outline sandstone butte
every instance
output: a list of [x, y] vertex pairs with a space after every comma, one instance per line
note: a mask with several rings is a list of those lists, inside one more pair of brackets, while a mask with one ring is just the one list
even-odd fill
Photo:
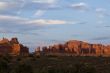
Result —
[[[69, 41], [64, 44], [56, 44], [51, 46], [45, 47], [47, 46], [40, 48], [39, 46], [35, 51], [35, 53], [38, 54], [42, 53], [44, 55], [52, 55], [67, 56], [100, 56], [109, 57], [110, 55], [110, 45], [95, 44], [91, 44], [86, 42], [74, 40], [71, 40]], [[42, 52], [41, 50], [42, 48]]]
[[10, 40], [9, 40], [6, 38], [1, 39], [0, 42], [0, 55], [6, 55], [7, 54], [15, 56], [20, 55], [28, 55], [29, 53], [29, 49], [25, 46], [19, 43], [17, 38], [15, 38], [17, 37], [13, 38]]

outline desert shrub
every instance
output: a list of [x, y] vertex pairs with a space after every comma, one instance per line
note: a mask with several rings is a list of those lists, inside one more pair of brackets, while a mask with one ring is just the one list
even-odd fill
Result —
[[8, 73], [8, 62], [2, 59], [0, 59], [0, 73]]
[[24, 63], [22, 64], [17, 65], [17, 66], [14, 71], [14, 73], [33, 73], [32, 67], [31, 66]]

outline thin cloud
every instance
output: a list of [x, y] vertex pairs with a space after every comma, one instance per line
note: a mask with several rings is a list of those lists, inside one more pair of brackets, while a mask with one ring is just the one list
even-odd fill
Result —
[[70, 7], [77, 10], [84, 11], [88, 10], [89, 8], [87, 4], [83, 2], [79, 2], [81, 3], [75, 3], [70, 5]]
[[4, 2], [0, 2], [0, 10], [1, 10], [5, 8], [7, 4]]
[[39, 35], [41, 34], [36, 33], [24, 32], [25, 31], [19, 32], [7, 31], [1, 31], [0, 29], [0, 33], [7, 34], [15, 34], [28, 35], [36, 35], [34, 36]]
[[110, 15], [106, 9], [104, 8], [96, 8], [96, 12], [99, 18], [102, 18], [106, 16], [110, 16]]
[[45, 29], [43, 28], [49, 25], [59, 25], [63, 24], [61, 25], [68, 24], [74, 24], [77, 22], [73, 21], [75, 22], [71, 21], [59, 20], [45, 19], [32, 19], [24, 18], [16, 16], [12, 16], [0, 15], [0, 28], [3, 28], [1, 29], [0, 30], [0, 32], [3, 33], [14, 33], [21, 34], [19, 33], [23, 34], [27, 34], [26, 33], [34, 35], [36, 35], [36, 33], [32, 33], [33, 31], [41, 29]]
[[43, 3], [47, 3], [52, 4], [56, 2], [56, 0], [32, 0], [32, 2]]
[[35, 16], [41, 16], [47, 11], [43, 10], [37, 10], [34, 15]]
[[[30, 0], [29, 1], [25, 0], [21, 0], [19, 1], [15, 0], [11, 1], [6, 0], [8, 1], [0, 1], [0, 14], [14, 15], [18, 15], [21, 14], [26, 11], [30, 12], [33, 11], [34, 13], [34, 11], [36, 12], [32, 15], [36, 15], [40, 13], [42, 14], [40, 15], [42, 15], [46, 12], [45, 11], [53, 9], [57, 9], [58, 8], [55, 4], [58, 2], [55, 0], [32, 0], [34, 1]], [[39, 11], [40, 9], [40, 12]], [[42, 13], [41, 12], [42, 10]]]
[[0, 22], [3, 23], [16, 23], [20, 25], [22, 24], [26, 24], [24, 25], [28, 24], [33, 25], [31, 24], [36, 25], [36, 24], [39, 25], [49, 25], [62, 24], [75, 24], [76, 22], [75, 21], [71, 21], [59, 20], [45, 19], [32, 19], [24, 18], [16, 16], [12, 16], [0, 15]]
[[110, 15], [107, 9], [103, 8], [97, 8], [95, 9], [98, 20], [97, 23], [100, 24], [104, 24], [104, 18], [110, 16]]
[[20, 4], [20, 8], [17, 13], [18, 15], [21, 14], [22, 10], [22, 9], [25, 5], [26, 1], [25, 0], [21, 0], [22, 2], [22, 4]]
[[107, 24], [106, 26], [103, 27], [110, 28], [109, 24], [108, 26]]
[[110, 38], [110, 36], [101, 36], [103, 37], [98, 37], [92, 39], [94, 40], [109, 40]]
[[32, 20], [26, 23], [30, 24], [34, 24], [45, 25], [50, 25], [63, 24], [67, 24], [71, 22], [60, 20], [51, 20], [39, 19], [35, 19], [37, 20]]
[[0, 2], [0, 10], [3, 11], [1, 10], [13, 9], [16, 7], [19, 7], [17, 5], [19, 4], [15, 2]]

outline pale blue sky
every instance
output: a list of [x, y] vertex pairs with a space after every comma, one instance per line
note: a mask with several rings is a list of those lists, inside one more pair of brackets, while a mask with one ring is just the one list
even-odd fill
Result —
[[[92, 43], [98, 43], [109, 44], [110, 42], [110, 0], [0, 0], [0, 38], [4, 37], [9, 38], [14, 37], [18, 37], [21, 43], [22, 43], [30, 47], [30, 48], [34, 48], [40, 45], [42, 46], [57, 43], [62, 43], [68, 40], [79, 40], [86, 41]], [[33, 50], [31, 49], [30, 49], [31, 51]]]

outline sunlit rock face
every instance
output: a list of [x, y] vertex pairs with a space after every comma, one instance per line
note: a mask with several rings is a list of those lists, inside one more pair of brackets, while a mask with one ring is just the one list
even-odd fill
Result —
[[13, 38], [10, 40], [9, 40], [5, 38], [3, 38], [0, 42], [0, 54], [3, 55], [7, 54], [14, 55], [27, 54], [29, 53], [28, 48], [19, 43], [18, 39], [17, 38]]
[[12, 50], [9, 52], [14, 55], [19, 55], [20, 51], [20, 44], [13, 44], [12, 46]]
[[80, 51], [79, 51], [81, 44], [81, 42], [76, 40], [72, 40], [67, 42], [66, 43], [65, 45], [67, 49], [68, 47], [69, 52], [76, 53], [74, 54], [79, 54]]
[[4, 38], [0, 40], [0, 44], [9, 43], [9, 40], [6, 38]]
[[50, 53], [54, 54], [58, 54], [59, 52], [59, 55], [66, 55], [70, 56], [68, 55], [77, 56], [110, 56], [110, 45], [104, 46], [106, 45], [98, 44], [91, 44], [86, 42], [74, 40], [71, 40], [69, 41], [64, 44], [56, 44], [52, 46], [47, 47], [49, 48], [45, 47], [42, 48], [44, 53], [46, 54], [50, 54]]

